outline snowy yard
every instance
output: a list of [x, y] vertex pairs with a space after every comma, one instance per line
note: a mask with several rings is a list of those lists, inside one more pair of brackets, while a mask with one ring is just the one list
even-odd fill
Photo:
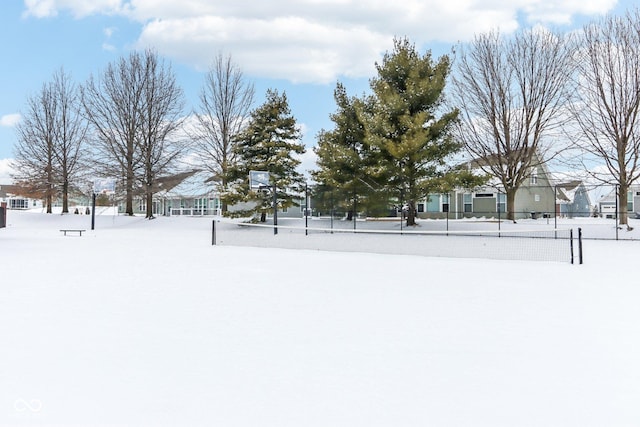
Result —
[[[350, 236], [362, 246], [346, 252], [225, 245], [229, 225], [219, 230], [220, 245], [211, 246], [211, 218], [159, 218], [152, 221], [108, 215], [96, 216], [96, 230], [91, 231], [88, 215], [49, 215], [10, 211], [7, 229], [0, 229], [0, 420], [1, 426], [292, 426], [404, 426], [640, 426], [640, 285], [636, 269], [640, 241], [585, 241], [585, 265], [572, 265], [566, 262], [511, 261], [371, 253], [373, 243], [363, 236]], [[83, 236], [62, 236], [61, 228], [87, 228]], [[403, 236], [384, 236], [389, 248], [401, 248]], [[274, 234], [250, 229], [259, 245]]]

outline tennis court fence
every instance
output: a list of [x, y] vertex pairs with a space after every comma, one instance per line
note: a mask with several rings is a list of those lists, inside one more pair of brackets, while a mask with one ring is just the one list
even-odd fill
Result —
[[215, 218], [212, 223], [212, 245], [244, 246], [294, 249], [376, 253], [394, 255], [413, 255], [433, 257], [447, 257], [534, 261], [554, 261], [582, 264], [582, 237], [580, 228], [576, 234], [572, 229], [533, 229], [489, 230], [475, 229], [447, 231], [419, 229], [415, 227], [398, 230], [398, 224], [383, 222], [360, 224], [358, 228], [348, 228], [349, 222], [337, 224], [324, 220], [315, 220], [309, 223], [302, 220], [286, 219], [276, 224], [270, 223], [256, 224]]

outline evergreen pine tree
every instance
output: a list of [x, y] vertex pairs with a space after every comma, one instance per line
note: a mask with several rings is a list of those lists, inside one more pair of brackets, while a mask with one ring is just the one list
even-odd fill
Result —
[[[247, 127], [235, 137], [235, 151], [238, 158], [237, 164], [229, 170], [228, 182], [231, 183], [228, 191], [222, 195], [223, 202], [236, 207], [227, 213], [232, 216], [248, 216], [261, 213], [261, 221], [265, 221], [267, 212], [273, 207], [273, 196], [270, 192], [273, 184], [277, 187], [278, 208], [282, 209], [295, 205], [294, 199], [301, 193], [304, 186], [304, 178], [296, 169], [300, 162], [295, 156], [304, 154], [305, 148], [301, 141], [301, 134], [294, 117], [291, 113], [285, 92], [281, 96], [277, 90], [268, 89], [264, 103], [252, 112]], [[264, 183], [264, 190], [251, 189], [249, 185], [249, 171], [269, 171], [270, 183]], [[239, 206], [246, 206], [246, 209], [238, 209]]]
[[448, 191], [460, 182], [474, 178], [467, 173], [447, 167], [447, 161], [463, 147], [451, 137], [452, 126], [459, 115], [456, 109], [441, 114], [445, 84], [450, 70], [450, 59], [445, 54], [435, 64], [429, 51], [422, 57], [407, 39], [395, 39], [393, 51], [384, 55], [382, 64], [376, 64], [378, 76], [371, 81], [374, 103], [370, 111], [360, 111], [360, 118], [365, 126], [365, 143], [381, 153], [375, 178], [386, 182], [390, 191], [394, 193], [401, 203], [406, 203], [408, 210], [407, 225], [415, 225], [416, 211], [416, 201], [424, 198], [430, 193]]
[[317, 156], [317, 164], [319, 169], [312, 172], [312, 176], [317, 184], [315, 197], [318, 202], [318, 207], [328, 210], [337, 208], [348, 212], [350, 220], [355, 208], [373, 214], [380, 210], [381, 190], [384, 186], [375, 180], [369, 170], [375, 163], [373, 154], [365, 141], [365, 129], [357, 114], [357, 109], [365, 109], [367, 100], [348, 96], [343, 85], [338, 83], [333, 95], [338, 108], [336, 112], [330, 116], [335, 126], [333, 130], [322, 130], [317, 136], [317, 146], [314, 150]]

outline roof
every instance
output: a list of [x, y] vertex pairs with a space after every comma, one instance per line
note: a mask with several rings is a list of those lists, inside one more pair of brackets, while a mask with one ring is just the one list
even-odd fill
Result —
[[158, 180], [158, 186], [159, 190], [156, 194], [157, 197], [174, 198], [192, 198], [207, 197], [215, 192], [215, 183], [211, 181], [209, 176], [206, 172], [199, 170], [193, 170], [166, 177]]
[[18, 185], [12, 185], [14, 184], [8, 185], [2, 184], [0, 187], [0, 197], [4, 198], [14, 196], [20, 196], [30, 198], [34, 198], [32, 193], [30, 195], [29, 189], [27, 189]]

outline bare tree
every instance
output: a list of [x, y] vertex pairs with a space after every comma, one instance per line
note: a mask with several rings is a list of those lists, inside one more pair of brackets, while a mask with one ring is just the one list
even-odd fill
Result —
[[583, 139], [579, 145], [585, 151], [604, 163], [606, 167], [606, 174], [599, 174], [592, 171], [591, 176], [604, 183], [613, 184], [618, 187], [617, 195], [621, 209], [619, 214], [620, 224], [626, 224], [628, 228], [627, 199], [629, 188], [640, 176], [640, 12], [636, 9], [623, 16], [609, 16], [598, 22], [587, 25], [584, 29], [577, 84], [578, 102], [574, 103], [572, 110], [573, 115], [581, 130], [580, 135]]
[[55, 152], [55, 142], [57, 130], [56, 118], [58, 105], [52, 83], [45, 83], [37, 95], [29, 97], [27, 101], [27, 108], [22, 120], [17, 127], [18, 142], [15, 149], [13, 169], [18, 172], [12, 177], [31, 192], [44, 198], [47, 213], [52, 213], [53, 198], [56, 191], [55, 186], [55, 172], [54, 168]]
[[66, 72], [61, 69], [54, 73], [53, 80], [44, 84], [38, 94], [29, 98], [27, 102], [27, 110], [22, 121], [18, 126], [18, 144], [16, 148], [14, 169], [18, 171], [13, 177], [27, 190], [44, 198], [47, 212], [52, 213], [53, 198], [61, 195], [63, 200], [62, 213], [68, 213], [68, 206], [70, 186], [79, 171], [80, 151], [86, 132], [86, 124], [79, 111], [80, 106], [77, 87]]
[[[229, 169], [236, 163], [235, 142], [234, 137], [240, 133], [248, 118], [254, 95], [254, 86], [246, 82], [243, 73], [232, 60], [231, 56], [224, 56], [218, 53], [205, 78], [205, 82], [200, 92], [200, 110], [196, 115], [198, 124], [194, 137], [198, 154], [201, 160], [203, 169], [211, 173], [213, 179], [219, 183], [221, 191], [227, 188]], [[226, 202], [221, 208], [226, 212]]]
[[139, 153], [141, 158], [142, 170], [141, 176], [146, 202], [146, 218], [153, 218], [153, 194], [159, 190], [157, 183], [158, 177], [162, 174], [167, 174], [175, 163], [178, 156], [182, 154], [182, 142], [176, 135], [183, 122], [182, 115], [184, 103], [183, 98], [183, 92], [176, 82], [175, 76], [170, 67], [160, 60], [156, 54], [151, 51], [146, 51], [144, 55], [144, 78], [142, 108], [140, 115], [140, 130]]
[[133, 215], [133, 201], [137, 170], [141, 158], [136, 155], [140, 127], [144, 85], [144, 74], [143, 59], [139, 52], [132, 52], [128, 58], [122, 57], [115, 63], [110, 63], [100, 78], [90, 77], [82, 90], [82, 101], [85, 113], [92, 130], [91, 136], [95, 173], [105, 177], [120, 177], [124, 188], [125, 198], [125, 214]]
[[509, 41], [502, 38], [498, 32], [492, 32], [477, 36], [467, 49], [462, 49], [457, 60], [457, 69], [453, 81], [453, 100], [462, 109], [456, 135], [465, 145], [469, 153], [476, 159], [476, 163], [484, 172], [497, 178], [506, 193], [508, 219], [515, 220], [514, 204], [516, 192], [531, 173], [544, 159], [548, 160], [554, 156], [545, 140], [566, 118], [563, 109], [566, 103], [567, 87], [573, 68], [573, 38], [539, 30], [529, 30], [515, 34]]
[[135, 195], [144, 195], [146, 202], [146, 218], [153, 218], [153, 194], [160, 188], [156, 185], [159, 174], [168, 172], [181, 150], [175, 135], [182, 122], [180, 116], [183, 106], [183, 92], [176, 82], [175, 76], [170, 67], [160, 60], [155, 52], [148, 50], [143, 53], [133, 52], [127, 57], [109, 65], [99, 80], [90, 78], [84, 88], [82, 97], [86, 115], [93, 129], [94, 154], [97, 173], [109, 177], [119, 176], [122, 180], [125, 192], [126, 214], [134, 215], [133, 200]]
[[69, 196], [70, 186], [77, 176], [81, 169], [81, 160], [80, 149], [84, 142], [87, 131], [87, 124], [80, 110], [81, 106], [78, 87], [73, 82], [68, 74], [61, 68], [54, 76], [52, 84], [53, 94], [57, 101], [57, 105], [55, 121], [55, 133], [54, 155], [61, 186], [62, 204], [62, 213], [69, 213]]

